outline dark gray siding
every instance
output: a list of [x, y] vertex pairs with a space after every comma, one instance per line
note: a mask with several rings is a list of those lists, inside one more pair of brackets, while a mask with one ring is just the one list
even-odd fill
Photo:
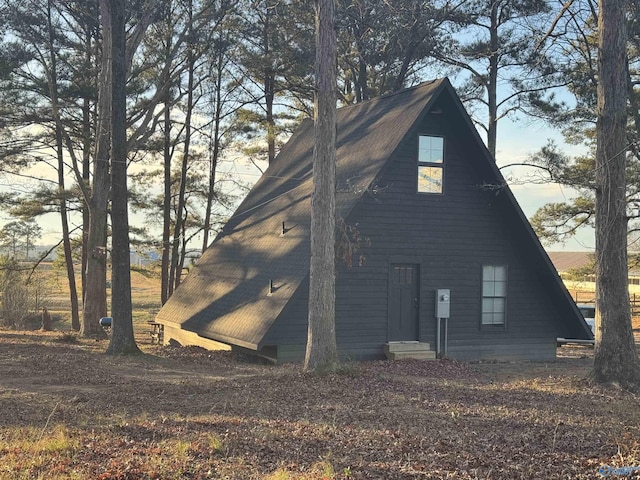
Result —
[[[341, 360], [364, 360], [384, 358], [383, 347], [386, 340], [386, 313], [377, 322], [379, 331], [368, 331], [367, 325], [371, 324], [361, 313], [368, 310], [365, 303], [371, 291], [368, 285], [381, 290], [381, 294], [386, 296], [386, 282], [383, 286], [373, 285], [372, 281], [365, 276], [361, 278], [363, 283], [350, 290], [351, 295], [359, 295], [357, 290], [362, 289], [361, 295], [362, 301], [358, 298], [344, 298], [340, 282], [344, 274], [339, 272], [336, 298], [337, 306], [337, 337]], [[298, 362], [304, 359], [307, 337], [308, 297], [309, 277], [307, 276], [283, 311], [278, 320], [265, 339], [264, 345], [277, 345], [277, 362]], [[353, 270], [348, 273], [362, 274], [364, 271]], [[353, 332], [358, 332], [358, 336], [354, 337]], [[349, 310], [356, 314], [348, 314]], [[352, 275], [351, 280], [356, 279]]]
[[[560, 314], [544, 283], [550, 281], [537, 256], [531, 253], [531, 240], [514, 232], [523, 230], [513, 226], [520, 219], [507, 204], [491, 173], [480, 159], [483, 154], [463, 124], [457, 126], [446, 113], [427, 117], [407, 137], [388, 166], [381, 174], [369, 194], [365, 194], [346, 222], [356, 224], [362, 236], [369, 240], [362, 250], [365, 266], [339, 267], [336, 297], [337, 339], [344, 358], [379, 358], [387, 338], [389, 265], [398, 263], [418, 264], [420, 269], [419, 340], [436, 345], [435, 290], [439, 288], [451, 289], [451, 314], [448, 331], [448, 354], [461, 359], [498, 358], [548, 359], [555, 357], [555, 338], [559, 335]], [[264, 343], [278, 345], [278, 360], [293, 361], [302, 359], [306, 340], [308, 284], [307, 278], [284, 310]], [[482, 264], [508, 266], [507, 321], [505, 328], [489, 328], [480, 326]], [[418, 194], [416, 152], [418, 134], [445, 136], [444, 195]], [[442, 105], [444, 112], [450, 111], [451, 105]]]
[[[448, 331], [449, 355], [461, 358], [548, 358], [555, 354], [556, 325], [561, 321], [531, 259], [536, 258], [513, 232], [512, 222], [518, 220], [509, 215], [499, 197], [501, 193], [490, 185], [490, 175], [479, 167], [481, 151], [471, 148], [476, 144], [469, 138], [461, 138], [455, 126], [443, 115], [427, 116], [417, 130], [411, 133], [399, 150], [394, 161], [377, 182], [378, 195], [365, 195], [348, 222], [358, 222], [360, 232], [370, 239], [370, 246], [362, 251], [367, 259], [366, 265], [341, 272], [338, 297], [338, 321], [349, 323], [349, 334], [364, 341], [384, 343], [387, 324], [387, 286], [389, 265], [396, 263], [420, 264], [419, 340], [436, 344], [435, 290], [439, 288], [451, 289], [451, 314]], [[416, 154], [418, 134], [443, 135], [445, 139], [445, 176], [444, 195], [416, 194]], [[482, 264], [508, 265], [507, 321], [505, 328], [480, 327]]]

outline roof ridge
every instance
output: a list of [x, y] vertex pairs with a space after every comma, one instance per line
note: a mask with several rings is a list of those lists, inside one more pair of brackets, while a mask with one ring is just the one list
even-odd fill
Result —
[[432, 85], [438, 82], [442, 82], [446, 77], [438, 78], [421, 82], [413, 86], [404, 88], [400, 90], [389, 92], [382, 95], [371, 98], [355, 103], [346, 105], [338, 108], [338, 110], [345, 110], [356, 107], [361, 106], [375, 102], [378, 102], [382, 100], [420, 88], [428, 85]]

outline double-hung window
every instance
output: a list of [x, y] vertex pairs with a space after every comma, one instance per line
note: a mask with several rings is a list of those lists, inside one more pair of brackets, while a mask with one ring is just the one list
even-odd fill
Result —
[[420, 135], [418, 138], [418, 193], [442, 194], [444, 181], [444, 137]]
[[482, 311], [481, 322], [483, 326], [497, 326], [502, 327], [505, 325], [506, 317], [507, 276], [507, 266], [484, 265], [482, 273]]

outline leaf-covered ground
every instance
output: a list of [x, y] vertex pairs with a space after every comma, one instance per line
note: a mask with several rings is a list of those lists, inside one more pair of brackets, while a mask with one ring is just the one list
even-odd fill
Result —
[[104, 355], [106, 342], [61, 343], [61, 333], [0, 332], [0, 479], [169, 479], [188, 478], [263, 479], [555, 479], [640, 478], [640, 405], [636, 396], [614, 389], [592, 388], [583, 384], [592, 360], [589, 347], [562, 347], [556, 362], [478, 363], [435, 361], [373, 362], [347, 365], [339, 375], [319, 376], [305, 375], [297, 365], [274, 366], [260, 364], [223, 352], [143, 345], [146, 355], [120, 359]]

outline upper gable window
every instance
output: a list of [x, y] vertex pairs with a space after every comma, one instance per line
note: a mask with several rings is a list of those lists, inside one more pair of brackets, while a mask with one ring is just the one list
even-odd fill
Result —
[[443, 193], [444, 161], [444, 137], [428, 136], [422, 135], [418, 137], [418, 193], [434, 193], [439, 194]]

